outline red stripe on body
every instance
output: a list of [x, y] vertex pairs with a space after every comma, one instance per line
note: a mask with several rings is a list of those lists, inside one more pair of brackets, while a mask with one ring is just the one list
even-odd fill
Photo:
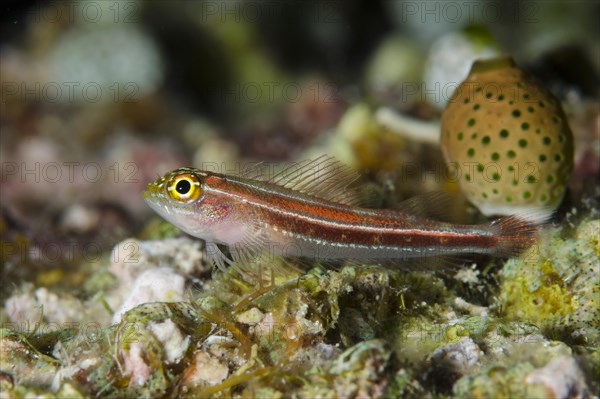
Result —
[[335, 203], [272, 184], [209, 173], [204, 180], [205, 187], [233, 199], [245, 202], [250, 217], [260, 217], [270, 225], [302, 237], [321, 240], [329, 242], [373, 246], [387, 246], [420, 248], [433, 247], [492, 248], [498, 245], [498, 238], [474, 226], [462, 225], [451, 225], [417, 218], [412, 215], [388, 210], [371, 210]]

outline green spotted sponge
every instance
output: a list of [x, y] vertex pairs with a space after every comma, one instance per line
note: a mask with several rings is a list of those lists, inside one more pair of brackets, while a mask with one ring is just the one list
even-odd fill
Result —
[[464, 194], [485, 215], [506, 215], [522, 212], [539, 212], [543, 209], [550, 212], [558, 206], [562, 200], [573, 163], [573, 137], [560, 103], [552, 94], [538, 85], [507, 56], [495, 59], [476, 61], [466, 79], [457, 87], [442, 115], [441, 141], [442, 151], [450, 169], [452, 178], [457, 179]]

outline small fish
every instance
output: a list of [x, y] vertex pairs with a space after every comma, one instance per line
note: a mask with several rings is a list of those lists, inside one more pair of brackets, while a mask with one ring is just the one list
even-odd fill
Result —
[[[499, 256], [512, 256], [533, 245], [537, 225], [520, 216], [510, 216], [482, 225], [462, 225], [439, 222], [411, 213], [408, 207], [406, 211], [363, 208], [359, 206], [360, 194], [347, 187], [359, 177], [354, 171], [330, 157], [324, 156], [315, 160], [297, 164], [270, 178], [261, 178], [249, 175], [241, 177], [188, 168], [177, 169], [150, 183], [143, 195], [149, 206], [165, 219], [187, 233], [206, 241], [208, 253], [217, 267], [222, 268], [239, 260], [249, 259], [263, 251], [284, 256], [330, 259], [405, 259], [451, 254], [475, 253]], [[218, 244], [228, 245], [233, 261], [220, 251]]]

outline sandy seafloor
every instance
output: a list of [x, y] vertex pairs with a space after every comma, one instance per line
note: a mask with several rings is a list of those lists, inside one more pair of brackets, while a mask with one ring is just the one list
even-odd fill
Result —
[[[599, 132], [600, 44], [597, 23], [600, 2], [311, 1], [303, 3], [255, 1], [138, 2], [127, 1], [3, 2], [0, 26], [0, 205], [1, 275], [0, 397], [224, 397], [591, 398], [600, 395], [600, 305]], [[457, 199], [450, 204], [425, 203], [429, 211], [466, 224], [489, 220], [464, 198], [459, 179], [453, 179], [439, 141], [441, 116], [451, 93], [466, 76], [473, 59], [508, 54], [561, 104], [573, 137], [573, 166], [569, 177], [552, 183], [566, 192], [551, 221], [541, 227], [537, 244], [522, 254], [508, 258], [468, 255], [455, 259], [376, 262], [267, 259], [247, 264], [245, 278], [233, 268], [215, 272], [201, 240], [188, 236], [154, 214], [140, 196], [148, 183], [170, 170], [186, 165], [236, 175], [248, 165], [265, 161], [273, 170], [327, 153], [363, 176], [359, 186], [373, 207], [394, 208], [405, 199], [431, 191], [443, 191]], [[553, 176], [536, 148], [519, 143], [517, 169], [533, 166]], [[488, 128], [504, 118], [500, 111], [490, 111]], [[472, 153], [481, 154], [488, 139], [478, 140]], [[571, 154], [554, 154], [556, 162], [569, 162]]]

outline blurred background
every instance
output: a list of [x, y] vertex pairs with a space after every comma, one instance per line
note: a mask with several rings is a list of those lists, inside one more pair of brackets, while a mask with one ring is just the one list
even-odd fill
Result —
[[[41, 2], [3, 1], [0, 25], [0, 101], [1, 219], [3, 299], [13, 290], [8, 281], [32, 281], [40, 285], [66, 284], [76, 287], [87, 275], [80, 262], [96, 260], [107, 254], [116, 242], [130, 236], [151, 237], [159, 223], [139, 195], [148, 182], [169, 170], [182, 166], [202, 167], [226, 173], [237, 173], [245, 162], [262, 161], [285, 162], [330, 153], [364, 174], [377, 186], [401, 199], [423, 191], [447, 188], [440, 174], [444, 163], [434, 138], [440, 115], [453, 89], [466, 75], [474, 58], [508, 53], [562, 100], [576, 138], [576, 166], [571, 189], [575, 203], [585, 189], [596, 187], [598, 174], [598, 103], [600, 59], [599, 25], [600, 3], [596, 1], [267, 1], [89, 1]], [[421, 137], [410, 137], [383, 126], [377, 111], [383, 109], [424, 129]]]

